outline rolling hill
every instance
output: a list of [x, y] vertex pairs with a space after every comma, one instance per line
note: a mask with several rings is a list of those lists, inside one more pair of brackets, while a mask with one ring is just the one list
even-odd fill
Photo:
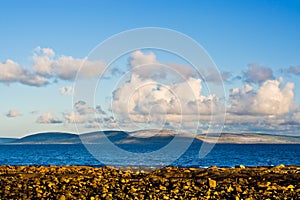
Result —
[[99, 132], [92, 132], [86, 133], [79, 135], [71, 133], [51, 132], [39, 133], [30, 135], [20, 138], [0, 138], [0, 144], [79, 144], [83, 141], [87, 144], [91, 143], [101, 144], [103, 141], [103, 137], [107, 137], [111, 141], [117, 144], [133, 144], [154, 143], [158, 143], [162, 142], [165, 143], [172, 140], [176, 135], [185, 138], [195, 137], [195, 139], [210, 143], [214, 142], [221, 143], [251, 144], [261, 143], [272, 144], [300, 144], [300, 136], [288, 136], [276, 135], [253, 133], [222, 133], [220, 137], [212, 135], [208, 137], [205, 135], [193, 135], [185, 133], [180, 133], [175, 131], [167, 130], [143, 130], [131, 132], [128, 132], [112, 130], [110, 131], [103, 131], [102, 134]]

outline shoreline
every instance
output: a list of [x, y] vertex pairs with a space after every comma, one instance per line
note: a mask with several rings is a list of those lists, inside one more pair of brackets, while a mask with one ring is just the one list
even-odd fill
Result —
[[187, 168], [175, 167], [153, 168], [148, 171], [135, 166], [121, 168], [122, 170], [112, 167], [66, 166], [0, 166], [0, 197], [10, 199], [62, 199], [128, 199], [172, 199], [176, 198], [180, 199], [246, 199], [248, 200], [261, 198], [262, 199], [270, 198], [275, 199], [300, 199], [300, 166], [290, 165], [286, 166], [282, 165], [276, 166], [254, 166], [246, 167], [241, 165], [234, 168], [218, 167], [214, 166], [207, 168]]

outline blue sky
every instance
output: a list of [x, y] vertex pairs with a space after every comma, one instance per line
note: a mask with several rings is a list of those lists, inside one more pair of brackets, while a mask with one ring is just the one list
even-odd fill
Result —
[[[51, 77], [39, 74], [32, 69], [34, 62], [34, 55], [40, 58], [45, 55], [56, 61], [62, 56], [70, 56], [74, 59], [83, 59], [98, 44], [114, 34], [131, 29], [145, 27], [160, 27], [172, 29], [183, 33], [194, 39], [206, 49], [222, 73], [227, 73], [225, 87], [227, 96], [229, 116], [225, 127], [225, 131], [250, 131], [287, 133], [299, 135], [300, 105], [299, 83], [300, 79], [300, 36], [300, 1], [235, 1], [230, 1], [80, 1], [5, 1], [1, 1], [0, 22], [1, 31], [0, 44], [0, 88], [2, 94], [0, 111], [1, 137], [20, 137], [34, 132], [49, 131], [75, 131], [74, 126], [70, 118], [72, 112], [72, 95], [68, 94], [63, 95], [59, 92], [60, 88], [73, 86], [73, 78], [65, 79], [61, 75], [57, 74]], [[6, 60], [9, 59], [41, 81], [46, 78], [50, 83], [45, 85], [29, 82], [30, 77], [7, 79], [4, 68], [11, 69]], [[162, 63], [175, 62], [176, 58], [153, 51], [156, 60]], [[118, 62], [118, 66], [125, 70], [128, 65], [127, 58], [136, 59], [134, 52]], [[105, 123], [116, 123], [114, 119], [109, 119], [108, 109], [101, 100], [99, 104], [106, 113]], [[275, 102], [263, 95], [272, 96], [277, 100], [277, 112], [271, 109]], [[144, 59], [151, 56], [151, 52], [141, 51], [140, 56]], [[89, 105], [82, 103], [77, 104], [88, 110]], [[85, 130], [89, 131], [92, 126], [88, 125]], [[49, 50], [55, 52], [54, 57]], [[15, 76], [20, 76], [21, 71]], [[288, 83], [294, 84], [293, 88]], [[245, 105], [251, 105], [244, 109]], [[176, 123], [173, 121], [166, 124]]]

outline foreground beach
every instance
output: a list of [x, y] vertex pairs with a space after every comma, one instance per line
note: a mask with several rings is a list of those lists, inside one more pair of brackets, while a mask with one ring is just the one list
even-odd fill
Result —
[[274, 167], [249, 167], [239, 166], [235, 168], [225, 168], [211, 167], [206, 169], [200, 168], [188, 168], [168, 167], [154, 170], [133, 168], [125, 168], [120, 170], [110, 167], [99, 168], [75, 166], [65, 166], [61, 167], [55, 166], [46, 167], [42, 166], [38, 167], [32, 166], [0, 166], [0, 199], [58, 199], [62, 200], [67, 199], [173, 199], [268, 199], [300, 199], [300, 166], [285, 166], [281, 165]]

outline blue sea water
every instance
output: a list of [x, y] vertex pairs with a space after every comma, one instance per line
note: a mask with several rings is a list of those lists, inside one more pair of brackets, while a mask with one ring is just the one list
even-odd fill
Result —
[[[213, 149], [208, 155], [201, 159], [199, 157], [199, 149], [203, 143], [196, 140], [182, 156], [171, 164], [172, 166], [189, 167], [206, 167], [215, 165], [218, 166], [234, 167], [235, 165], [256, 166], [276, 165], [280, 164], [291, 165], [300, 165], [300, 144], [216, 144]], [[91, 155], [84, 145], [80, 144], [66, 144], [20, 145], [14, 145], [0, 145], [0, 165], [74, 165], [97, 166], [103, 166], [103, 164]], [[117, 145], [127, 151], [138, 152], [145, 152], [145, 145], [135, 145], [121, 144]], [[134, 166], [153, 166], [154, 161], [150, 159], [144, 159], [134, 163], [129, 163]], [[122, 160], [110, 155], [106, 155], [110, 157], [111, 163], [107, 163], [105, 164], [121, 166], [123, 165]], [[163, 161], [167, 155], [163, 155], [155, 158], [155, 163], [159, 163], [159, 161]], [[155, 145], [152, 145], [147, 149], [151, 148], [156, 149]], [[128, 158], [122, 158], [126, 160]]]

